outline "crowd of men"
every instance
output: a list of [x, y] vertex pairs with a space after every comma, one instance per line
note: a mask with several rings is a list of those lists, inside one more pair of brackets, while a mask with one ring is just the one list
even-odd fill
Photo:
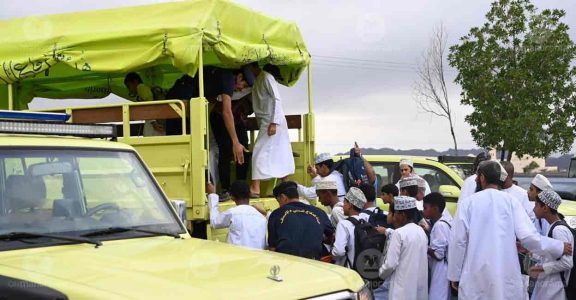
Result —
[[[414, 174], [411, 161], [403, 160], [400, 168], [408, 167], [398, 184], [388, 184], [381, 187], [381, 199], [389, 206], [388, 213], [377, 208], [374, 184], [364, 184], [343, 191], [342, 174], [324, 167], [333, 163], [325, 153], [316, 158], [316, 172], [309, 172], [314, 179], [314, 192], [319, 202], [327, 208], [327, 212], [305, 201], [310, 197], [310, 189], [291, 181], [285, 181], [275, 187], [273, 193], [280, 207], [271, 212], [249, 205], [250, 187], [240, 180], [232, 184], [230, 193], [237, 206], [224, 212], [218, 210], [218, 198], [211, 184], [208, 188], [211, 223], [215, 228], [229, 227], [228, 242], [236, 245], [279, 252], [336, 264], [356, 270], [367, 281], [371, 282], [375, 299], [499, 299], [571, 299], [565, 286], [571, 275], [574, 238], [571, 230], [562, 220], [557, 210], [562, 201], [548, 180], [542, 175], [535, 176], [528, 192], [512, 183], [513, 166], [491, 160], [482, 155], [476, 158], [476, 175], [467, 178], [454, 219], [447, 210], [445, 198], [437, 192], [426, 193], [426, 187], [421, 178]], [[372, 250], [365, 248], [369, 238], [380, 256], [375, 277], [365, 268]], [[380, 241], [385, 241], [383, 247], [379, 249]]]

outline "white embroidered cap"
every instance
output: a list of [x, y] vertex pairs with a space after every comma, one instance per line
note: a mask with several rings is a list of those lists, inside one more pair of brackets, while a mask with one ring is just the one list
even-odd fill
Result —
[[357, 208], [362, 209], [367, 202], [367, 200], [364, 194], [360, 189], [352, 186], [345, 196], [345, 200], [346, 200], [351, 203], [351, 204]]
[[543, 191], [549, 189], [553, 189], [553, 187], [549, 180], [544, 176], [540, 174], [537, 174], [531, 182], [531, 184]]
[[315, 164], [318, 164], [328, 160], [332, 159], [331, 155], [328, 153], [321, 153], [317, 155], [315, 159]]
[[399, 165], [407, 165], [411, 167], [412, 168], [413, 168], [413, 164], [412, 160], [406, 159], [401, 159], [399, 163]]
[[337, 185], [335, 181], [330, 180], [326, 180], [322, 179], [323, 180], [318, 181], [315, 183], [316, 191], [323, 190], [337, 190]]
[[405, 177], [399, 181], [399, 186], [400, 188], [404, 188], [410, 186], [418, 186], [418, 178], [416, 177]]
[[560, 196], [554, 191], [550, 189], [546, 189], [548, 190], [544, 190], [538, 194], [538, 199], [551, 209], [557, 210], [562, 200]]
[[412, 209], [417, 207], [416, 204], [416, 199], [412, 197], [404, 196], [396, 196], [398, 197], [394, 197], [394, 210], [407, 210]]

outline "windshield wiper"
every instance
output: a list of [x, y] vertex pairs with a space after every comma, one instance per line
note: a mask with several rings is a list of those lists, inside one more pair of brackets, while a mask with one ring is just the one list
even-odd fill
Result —
[[86, 243], [95, 245], [97, 249], [97, 247], [102, 246], [102, 243], [98, 240], [96, 240], [85, 237], [62, 235], [44, 233], [26, 232], [12, 232], [0, 235], [0, 240], [16, 240], [30, 238], [48, 238], [62, 240], [66, 241]]
[[106, 235], [131, 231], [136, 232], [151, 234], [155, 235], [168, 236], [179, 239], [181, 238], [179, 234], [175, 233], [159, 231], [141, 229], [129, 227], [112, 227], [104, 229], [95, 231], [82, 235], [82, 237], [89, 237]]

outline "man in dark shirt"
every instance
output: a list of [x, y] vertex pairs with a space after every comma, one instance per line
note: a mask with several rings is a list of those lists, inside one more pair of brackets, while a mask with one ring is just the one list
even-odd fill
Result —
[[268, 221], [268, 242], [270, 250], [302, 257], [319, 260], [323, 251], [323, 243], [333, 238], [334, 230], [325, 212], [316, 207], [300, 202], [298, 197], [297, 183], [290, 181], [279, 184], [273, 191], [276, 200], [280, 203], [280, 207], [272, 212]]
[[[248, 146], [248, 135], [243, 123], [239, 119], [238, 114], [234, 114], [232, 99], [234, 91], [240, 91], [254, 84], [254, 74], [246, 67], [238, 70], [234, 70], [211, 67], [204, 67], [204, 96], [210, 102], [218, 102], [210, 114], [210, 125], [219, 148], [218, 171], [222, 190], [221, 201], [230, 199], [227, 191], [230, 185], [230, 162], [233, 158], [237, 165], [237, 180], [245, 180], [248, 167], [245, 163], [244, 155]], [[166, 96], [167, 99], [177, 99], [188, 100], [199, 96], [199, 81], [198, 76], [192, 77], [185, 75], [178, 79]], [[181, 124], [179, 119], [167, 120], [167, 135], [181, 134]]]

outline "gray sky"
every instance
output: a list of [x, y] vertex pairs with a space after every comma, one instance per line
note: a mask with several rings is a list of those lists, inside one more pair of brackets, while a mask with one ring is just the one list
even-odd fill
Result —
[[[308, 49], [313, 57], [313, 92], [316, 123], [317, 151], [344, 151], [356, 141], [363, 147], [407, 149], [415, 148], [444, 150], [453, 146], [446, 121], [420, 111], [413, 99], [413, 88], [416, 75], [414, 69], [422, 53], [427, 47], [433, 27], [442, 22], [447, 29], [449, 46], [453, 44], [473, 26], [481, 26], [491, 1], [483, 0], [409, 0], [405, 1], [375, 0], [346, 1], [342, 0], [237, 0], [236, 2], [273, 16], [296, 22], [304, 36]], [[1, 0], [0, 18], [7, 18], [162, 2], [161, 0], [101, 0], [97, 1], [81, 0], [25, 0], [17, 1]], [[471, 108], [459, 105], [459, 87], [451, 83], [449, 87], [454, 106], [455, 128], [460, 149], [476, 147], [469, 133], [470, 129], [463, 119]], [[303, 76], [294, 87], [281, 89], [285, 111], [289, 114], [306, 112], [307, 82]], [[537, 8], [562, 8], [568, 13], [563, 21], [569, 25], [571, 38], [576, 41], [576, 1], [556, 0], [533, 0]], [[456, 70], [447, 70], [448, 80], [452, 82]]]

